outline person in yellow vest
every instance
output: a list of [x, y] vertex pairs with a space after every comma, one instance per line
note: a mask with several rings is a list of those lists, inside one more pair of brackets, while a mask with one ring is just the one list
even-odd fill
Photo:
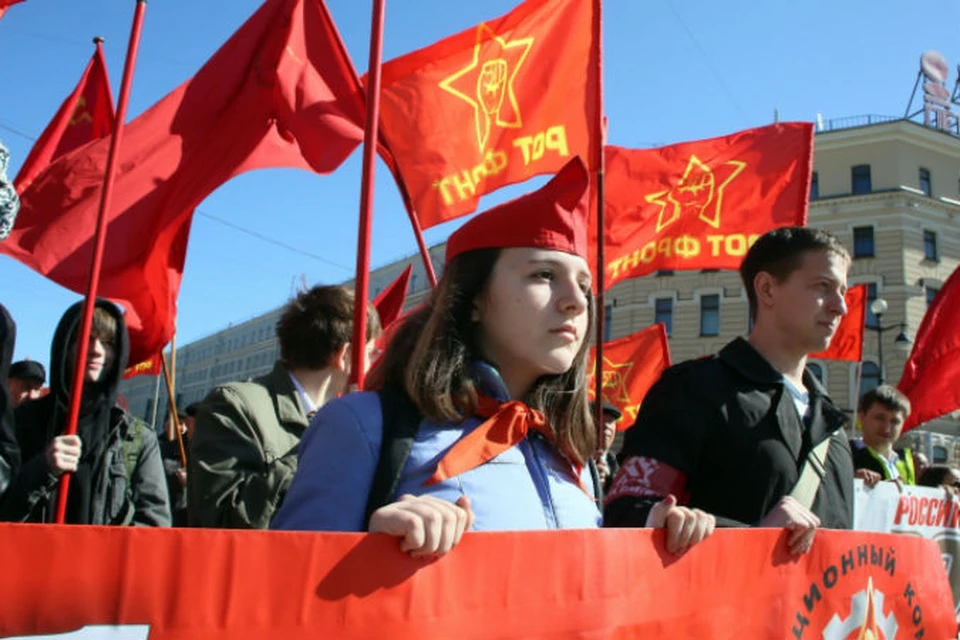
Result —
[[908, 449], [894, 449], [894, 444], [900, 437], [903, 425], [911, 410], [910, 403], [906, 396], [891, 385], [881, 385], [864, 394], [860, 399], [858, 415], [862, 430], [862, 439], [851, 442], [856, 477], [862, 479], [869, 486], [875, 486], [880, 480], [894, 480], [907, 485], [917, 484], [912, 452]]

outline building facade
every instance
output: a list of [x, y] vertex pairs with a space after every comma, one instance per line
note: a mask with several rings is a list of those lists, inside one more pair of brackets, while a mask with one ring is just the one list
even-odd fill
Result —
[[[828, 229], [843, 241], [853, 257], [850, 284], [867, 283], [869, 299], [884, 298], [888, 308], [880, 318], [868, 311], [863, 363], [810, 361], [813, 368], [839, 406], [854, 414], [859, 394], [882, 381], [896, 385], [910, 349], [900, 334], [912, 340], [931, 300], [960, 261], [960, 139], [955, 134], [907, 120], [872, 116], [825, 124], [817, 133], [808, 225]], [[619, 283], [606, 293], [604, 334], [606, 341], [629, 335], [659, 321], [666, 325], [674, 362], [711, 354], [735, 337], [749, 331], [748, 303], [743, 285], [735, 271], [661, 272]], [[179, 407], [199, 400], [217, 384], [261, 375], [271, 368], [278, 352], [274, 330], [278, 309], [177, 349], [177, 398]], [[419, 255], [413, 255], [371, 272], [371, 298], [392, 282], [408, 264], [414, 264], [407, 306], [417, 305], [428, 294], [429, 284]], [[920, 433], [911, 437], [934, 460], [945, 450], [950, 461], [956, 460], [954, 435], [960, 434], [960, 421], [949, 416], [924, 426], [940, 434], [934, 442]], [[143, 377], [123, 385], [134, 415], [151, 419], [156, 379]], [[445, 246], [441, 244], [430, 249], [435, 270], [441, 270]], [[167, 395], [162, 387], [159, 396], [162, 419]]]

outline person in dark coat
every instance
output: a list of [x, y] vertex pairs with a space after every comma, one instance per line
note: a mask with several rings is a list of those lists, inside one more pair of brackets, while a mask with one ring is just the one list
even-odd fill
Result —
[[42, 396], [43, 386], [46, 379], [46, 374], [43, 366], [38, 362], [30, 360], [23, 360], [12, 363], [9, 368], [9, 372], [6, 376], [8, 390], [10, 394], [11, 402], [14, 409], [20, 404], [29, 400], [37, 399]]
[[[844, 302], [850, 258], [842, 243], [828, 232], [802, 227], [776, 229], [760, 237], [749, 250], [740, 268], [754, 323], [748, 339], [736, 338], [713, 357], [684, 362], [668, 369], [643, 400], [636, 424], [627, 432], [621, 456], [622, 465], [605, 500], [606, 526], [657, 526], [661, 517], [654, 506], [670, 500], [714, 515], [719, 525], [787, 528], [789, 550], [796, 555], [810, 550], [817, 527], [851, 529], [853, 506], [853, 467], [849, 445], [842, 428], [848, 420], [806, 368], [807, 354], [825, 350], [847, 311]], [[825, 446], [823, 474], [806, 474], [813, 482], [800, 483], [801, 471], [819, 445]], [[693, 531], [668, 540], [668, 548], [684, 548], [701, 533]]]
[[82, 302], [75, 304], [66, 311], [56, 330], [51, 348], [50, 371], [51, 391], [46, 397], [20, 405], [15, 412], [16, 436], [22, 462], [0, 507], [0, 520], [51, 522], [55, 519], [56, 496], [61, 474], [71, 473], [65, 522], [81, 524], [170, 526], [171, 520], [170, 507], [156, 435], [148, 426], [119, 408], [116, 402], [118, 387], [128, 358], [128, 335], [121, 311], [109, 301], [97, 300], [92, 324], [76, 435], [65, 435]]
[[5, 307], [0, 304], [0, 503], [19, 464], [20, 456], [16, 442], [13, 418], [13, 408], [10, 394], [6, 384], [14, 348], [16, 333], [16, 325]]

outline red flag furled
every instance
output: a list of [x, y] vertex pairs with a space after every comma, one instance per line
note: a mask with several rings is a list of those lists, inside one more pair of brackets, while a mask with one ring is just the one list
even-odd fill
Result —
[[606, 288], [628, 278], [644, 275], [662, 269], [736, 269], [755, 238], [776, 227], [806, 223], [813, 150], [813, 126], [809, 123], [780, 123], [720, 137], [647, 150], [632, 150], [616, 147], [605, 147]]
[[63, 103], [37, 141], [30, 153], [24, 161], [15, 180], [17, 191], [22, 194], [36, 177], [52, 162], [69, 152], [91, 141], [106, 137], [112, 131], [114, 124], [114, 105], [102, 47], [98, 40], [97, 47], [76, 87]]
[[123, 379], [130, 379], [138, 376], [145, 375], [155, 376], [161, 374], [161, 360], [160, 356], [155, 356], [126, 369], [123, 374]]
[[[625, 430], [634, 424], [642, 401], [649, 389], [670, 365], [669, 345], [664, 324], [659, 323], [631, 335], [603, 344], [603, 363], [602, 397], [619, 408], [625, 418], [618, 423], [618, 430]], [[588, 385], [588, 392], [593, 398], [595, 365], [591, 363], [589, 370], [593, 372]], [[591, 362], [596, 357], [591, 350]]]
[[377, 310], [381, 326], [385, 331], [400, 317], [406, 298], [413, 265], [411, 264], [385, 289], [374, 299], [373, 304]]
[[382, 135], [395, 159], [399, 175], [407, 188], [423, 229], [475, 211], [481, 195], [537, 175], [556, 172], [575, 154], [590, 164], [599, 154], [595, 133], [599, 115], [599, 79], [596, 72], [600, 45], [596, 17], [598, 0], [528, 0], [508, 14], [449, 37], [430, 46], [388, 62], [383, 65], [381, 115]]
[[910, 400], [913, 409], [904, 424], [904, 431], [951, 412], [960, 409], [960, 267], [950, 276], [927, 310], [918, 330], [913, 348], [904, 368], [898, 387]]
[[865, 284], [861, 284], [849, 288], [845, 296], [845, 302], [847, 309], [847, 315], [843, 317], [837, 330], [827, 350], [814, 354], [810, 354], [809, 358], [814, 359], [858, 362], [862, 361], [862, 350], [864, 339], [864, 326], [866, 314], [867, 288]]
[[[176, 306], [193, 209], [220, 184], [245, 171], [266, 167], [294, 167], [328, 174], [338, 167], [362, 140], [363, 102], [359, 81], [322, 0], [268, 0], [194, 76], [125, 127], [113, 207], [108, 213], [108, 232], [99, 293], [124, 305], [131, 333], [131, 362], [140, 362], [157, 354], [173, 335]], [[66, 155], [36, 178], [22, 196], [22, 208], [13, 231], [0, 250], [75, 292], [84, 290], [109, 139], [104, 139]]]

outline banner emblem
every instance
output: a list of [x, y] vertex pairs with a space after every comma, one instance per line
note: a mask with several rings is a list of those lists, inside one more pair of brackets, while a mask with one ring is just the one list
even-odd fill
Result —
[[521, 128], [522, 118], [514, 90], [514, 81], [534, 43], [534, 38], [530, 37], [509, 41], [497, 35], [486, 25], [478, 26], [472, 61], [466, 66], [438, 83], [442, 89], [466, 102], [473, 107], [478, 147], [481, 154], [485, 149], [493, 124], [506, 128]]

